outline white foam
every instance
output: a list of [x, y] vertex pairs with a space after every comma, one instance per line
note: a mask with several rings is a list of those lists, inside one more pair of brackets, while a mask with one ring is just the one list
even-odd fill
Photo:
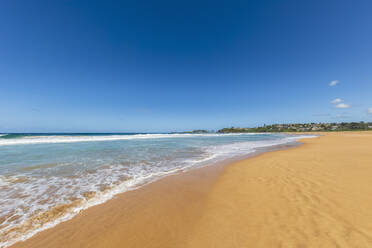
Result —
[[[154, 181], [165, 176], [179, 172], [187, 168], [188, 167], [178, 168], [172, 170], [156, 172], [145, 175], [138, 175], [129, 180], [125, 181], [120, 184], [115, 186], [106, 192], [102, 192], [98, 191], [92, 187], [81, 185], [82, 189], [86, 188], [86, 191], [93, 191], [97, 194], [92, 198], [88, 200], [83, 200], [82, 204], [66, 212], [63, 216], [48, 223], [44, 223], [42, 226], [38, 226], [24, 233], [20, 237], [16, 237], [17, 233], [14, 233], [14, 237], [10, 236], [8, 240], [4, 242], [0, 242], [0, 247], [8, 247], [19, 241], [24, 241], [39, 232], [55, 226], [60, 223], [68, 220], [72, 218], [82, 211], [90, 207], [104, 203], [112, 198], [116, 195], [125, 192], [136, 189], [143, 185]], [[35, 202], [35, 198], [40, 200], [44, 200], [42, 194], [34, 196], [26, 205], [35, 206], [29, 210], [30, 212], [41, 211], [47, 211], [49, 207], [64, 203], [66, 203], [63, 199], [57, 202], [53, 202], [53, 205], [45, 204], [47, 205], [41, 207], [37, 207], [31, 202]], [[9, 230], [15, 226], [20, 225], [27, 221], [28, 214], [24, 212], [20, 209], [18, 214], [23, 214], [23, 217], [15, 223], [8, 223], [8, 219], [1, 224], [9, 224], [9, 227], [3, 229], [3, 231]], [[37, 180], [35, 184], [26, 186], [23, 188], [30, 192], [35, 190], [36, 185], [41, 185], [38, 189], [43, 189], [46, 182], [43, 180]], [[14, 209], [24, 204], [23, 200], [17, 200], [10, 206], [10, 209]], [[11, 180], [5, 180], [0, 177], [0, 182], [4, 182], [16, 180], [16, 178], [12, 178]], [[59, 182], [63, 185], [73, 185], [73, 182]], [[48, 185], [54, 181], [52, 180], [48, 180]], [[106, 175], [111, 173], [105, 173]]]
[[314, 138], [318, 136], [306, 135], [301, 136], [285, 137], [281, 139], [275, 140], [268, 140], [252, 141], [242, 142], [230, 144], [216, 146], [212, 146], [207, 148], [207, 152], [208, 152], [214, 155], [206, 161], [216, 159], [221, 160], [231, 158], [237, 156], [245, 155], [256, 152], [260, 148], [270, 147], [289, 143], [294, 142], [300, 139], [305, 138]]
[[65, 135], [67, 136], [61, 135], [39, 136], [26, 136], [17, 138], [7, 139], [0, 139], [0, 146], [17, 145], [33, 144], [54, 143], [63, 143], [86, 142], [109, 141], [123, 140], [144, 139], [157, 139], [170, 138], [207, 137], [228, 136], [251, 135], [255, 135], [255, 133], [243, 134], [244, 133], [232, 134], [220, 134], [214, 133], [212, 134], [146, 134], [124, 135], [103, 135], [91, 136], [83, 135], [85, 136]]

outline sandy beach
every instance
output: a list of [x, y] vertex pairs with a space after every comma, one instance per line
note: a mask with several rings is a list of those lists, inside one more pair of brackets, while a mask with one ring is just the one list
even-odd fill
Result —
[[163, 248], [170, 247], [372, 247], [372, 132], [336, 132], [323, 134], [317, 138], [300, 140], [305, 144], [291, 149], [269, 152], [224, 166], [211, 166], [167, 177], [137, 190], [124, 193], [107, 202], [84, 211], [71, 220], [39, 233], [27, 241], [17, 243], [11, 247], [155, 247]]

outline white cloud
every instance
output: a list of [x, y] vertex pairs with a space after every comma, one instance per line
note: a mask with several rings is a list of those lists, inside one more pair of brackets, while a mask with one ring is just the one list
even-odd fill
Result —
[[350, 105], [344, 103], [340, 103], [336, 105], [336, 108], [340, 108], [344, 109], [345, 108], [350, 108]]
[[370, 108], [368, 108], [368, 114], [372, 114], [372, 107]]
[[338, 80], [334, 80], [330, 82], [329, 85], [330, 87], [331, 85], [331, 87], [336, 85], [340, 82]]
[[332, 99], [331, 103], [335, 104], [343, 102], [343, 100], [339, 98], [337, 98], [333, 100]]

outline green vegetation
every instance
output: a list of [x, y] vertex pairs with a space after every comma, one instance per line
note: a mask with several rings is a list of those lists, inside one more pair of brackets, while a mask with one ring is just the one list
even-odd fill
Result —
[[252, 128], [240, 128], [234, 127], [228, 128], [224, 128], [218, 131], [218, 133], [239, 133], [262, 132], [306, 132], [317, 131], [315, 132], [324, 131], [351, 131], [372, 130], [372, 122], [343, 122], [341, 123], [314, 123], [282, 124], [264, 125], [264, 126]]

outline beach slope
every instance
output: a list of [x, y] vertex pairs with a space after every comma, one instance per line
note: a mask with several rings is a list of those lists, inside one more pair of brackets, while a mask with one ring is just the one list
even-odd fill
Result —
[[237, 162], [223, 168], [205, 168], [178, 175], [171, 176], [132, 192], [127, 192], [104, 204], [88, 209], [73, 219], [36, 235], [25, 242], [18, 243], [13, 247], [188, 247], [372, 247], [372, 132], [327, 133], [318, 138], [301, 140], [304, 144], [298, 147], [285, 150], [271, 152]]

